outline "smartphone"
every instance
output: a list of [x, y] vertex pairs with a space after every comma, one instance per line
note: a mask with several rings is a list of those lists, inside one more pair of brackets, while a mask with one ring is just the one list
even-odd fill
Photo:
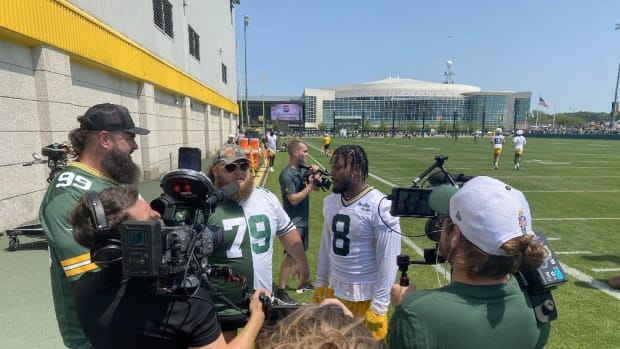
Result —
[[178, 168], [187, 169], [191, 169], [197, 171], [201, 171], [201, 152], [200, 148], [184, 147], [180, 147], [178, 151]]
[[428, 198], [433, 189], [426, 188], [394, 187], [393, 186], [391, 198], [392, 202], [390, 213], [392, 216], [405, 217], [432, 217], [436, 216], [436, 212], [429, 207]]

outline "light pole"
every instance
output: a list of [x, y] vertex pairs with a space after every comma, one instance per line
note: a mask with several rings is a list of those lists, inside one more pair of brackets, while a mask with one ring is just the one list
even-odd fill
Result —
[[247, 119], [247, 123], [246, 127], [248, 127], [250, 122], [249, 114], [248, 97], [248, 84], [247, 77], [248, 79], [247, 66], [247, 27], [248, 27], [250, 19], [248, 15], [244, 16], [244, 58], [245, 92], [245, 115]]

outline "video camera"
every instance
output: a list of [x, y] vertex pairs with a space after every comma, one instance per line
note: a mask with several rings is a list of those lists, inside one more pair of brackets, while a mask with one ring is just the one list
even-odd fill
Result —
[[[390, 196], [392, 203], [390, 213], [394, 216], [405, 217], [428, 218], [425, 227], [425, 235], [435, 243], [435, 248], [424, 249], [423, 261], [412, 261], [408, 255], [399, 255], [396, 262], [401, 273], [400, 286], [409, 286], [409, 280], [407, 273], [410, 264], [422, 264], [429, 265], [447, 262], [445, 258], [438, 254], [438, 246], [443, 222], [445, 217], [432, 209], [429, 203], [429, 196], [436, 187], [443, 184], [452, 185], [459, 188], [466, 182], [475, 177], [459, 174], [453, 177], [444, 167], [444, 163], [449, 157], [442, 155], [437, 155], [433, 164], [414, 179], [412, 187], [394, 187]], [[534, 233], [548, 253], [545, 262], [535, 270], [522, 268], [514, 274], [522, 288], [527, 291], [532, 303], [537, 320], [542, 323], [557, 319], [557, 312], [551, 291], [566, 280], [564, 271], [551, 248], [544, 234], [539, 232]], [[420, 188], [420, 181], [426, 177], [429, 187]], [[438, 167], [439, 171], [429, 174]]]
[[[194, 168], [181, 168], [167, 172], [159, 182], [164, 193], [151, 202], [151, 207], [160, 213], [165, 226], [158, 221], [126, 221], [121, 224], [121, 243], [123, 274], [130, 277], [140, 277], [152, 279], [155, 293], [160, 294], [171, 294], [178, 290], [198, 287], [202, 281], [208, 281], [209, 277], [227, 275], [233, 273], [224, 266], [217, 267], [208, 264], [208, 255], [223, 245], [223, 234], [218, 227], [206, 224], [209, 216], [215, 208], [217, 203], [229, 197], [239, 189], [238, 184], [229, 185], [216, 190], [208, 177], [200, 171], [200, 153], [196, 158], [194, 148], [181, 148], [179, 152], [179, 165]], [[192, 158], [187, 159], [188, 153]]]
[[311, 167], [304, 165], [299, 165], [299, 168], [304, 169], [308, 171], [313, 175], [317, 173], [321, 174], [321, 178], [320, 180], [316, 179], [312, 180], [314, 181], [314, 185], [320, 188], [324, 192], [330, 189], [332, 183], [331, 178], [330, 180], [331, 175], [327, 169], [320, 169], [320, 167], [317, 171], [313, 171]]

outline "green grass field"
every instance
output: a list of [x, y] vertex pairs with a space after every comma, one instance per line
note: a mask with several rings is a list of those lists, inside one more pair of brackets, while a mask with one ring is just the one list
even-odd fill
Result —
[[[531, 206], [534, 230], [544, 232], [565, 268], [570, 280], [554, 291], [559, 317], [552, 324], [552, 333], [546, 348], [620, 348], [620, 292], [607, 288], [607, 281], [612, 275], [620, 274], [620, 244], [618, 240], [620, 217], [619, 183], [620, 175], [620, 142], [607, 140], [584, 140], [528, 138], [521, 164], [521, 171], [515, 171], [512, 166], [513, 152], [508, 139], [501, 158], [499, 171], [492, 170], [491, 146], [487, 137], [476, 145], [471, 138], [461, 138], [457, 141], [442, 136], [420, 139], [333, 139], [332, 150], [341, 144], [352, 143], [362, 145], [368, 154], [370, 165], [370, 183], [387, 194], [394, 185], [409, 186], [415, 177], [434, 162], [435, 155], [442, 154], [449, 156], [444, 166], [453, 174], [484, 175], [496, 177], [523, 191]], [[321, 205], [325, 192], [311, 193], [309, 265], [313, 276], [316, 268], [322, 221]], [[430, 266], [411, 266], [408, 275], [420, 288], [433, 288], [446, 281], [443, 273]], [[425, 237], [403, 238], [402, 252], [418, 260], [417, 248], [432, 247], [433, 243]], [[280, 196], [277, 174], [288, 162], [287, 153], [279, 153], [276, 160], [276, 172], [269, 174], [265, 186]], [[308, 138], [311, 162], [329, 168], [329, 159], [320, 152], [321, 140]], [[424, 219], [401, 218], [402, 232], [407, 235], [420, 235], [423, 231]], [[310, 302], [311, 294], [298, 295], [294, 293], [295, 280], [288, 280], [289, 294], [300, 301]], [[277, 242], [274, 257], [274, 282], [282, 257], [281, 246]]]

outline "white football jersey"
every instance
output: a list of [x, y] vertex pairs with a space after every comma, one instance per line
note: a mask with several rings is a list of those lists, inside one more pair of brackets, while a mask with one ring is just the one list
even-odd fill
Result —
[[504, 141], [504, 136], [500, 134], [501, 135], [495, 135], [493, 138], [493, 144], [494, 148], [502, 148]]
[[315, 286], [327, 285], [334, 290], [335, 296], [350, 301], [362, 301], [371, 300], [371, 309], [378, 314], [384, 314], [388, 309], [390, 288], [394, 282], [397, 270], [396, 257], [400, 254], [401, 240], [399, 218], [393, 216], [389, 213], [391, 201], [386, 199], [386, 195], [370, 187], [349, 202], [344, 202], [341, 195], [333, 193], [324, 198], [323, 211], [324, 221]]
[[513, 138], [513, 142], [515, 150], [523, 150], [524, 145], [526, 144], [526, 140], [524, 136], [517, 136]]

